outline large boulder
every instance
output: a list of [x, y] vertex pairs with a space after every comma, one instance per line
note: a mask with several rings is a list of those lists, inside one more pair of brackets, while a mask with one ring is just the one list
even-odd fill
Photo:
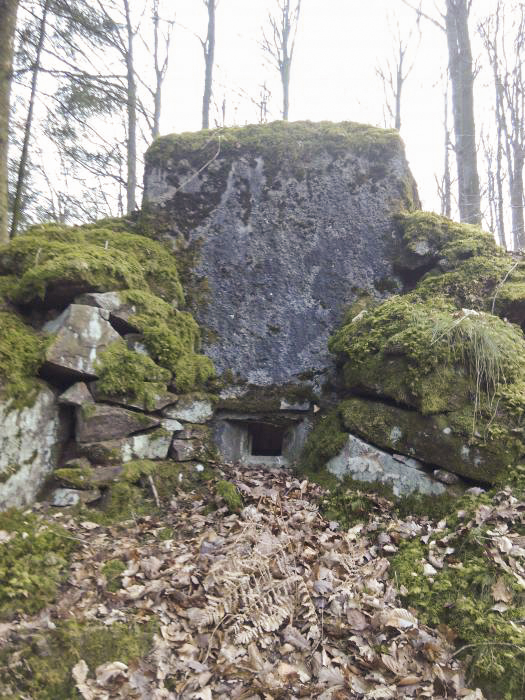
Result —
[[53, 335], [52, 340], [47, 349], [43, 368], [44, 372], [61, 377], [70, 377], [86, 379], [95, 379], [98, 374], [96, 364], [100, 358], [100, 354], [112, 343], [120, 339], [119, 335], [113, 328], [109, 322], [109, 311], [86, 305], [72, 304], [56, 319], [45, 324], [43, 331]]
[[159, 425], [159, 419], [119, 407], [110, 405], [86, 403], [76, 409], [76, 431], [75, 435], [77, 442], [96, 442], [125, 437]]
[[0, 424], [2, 428], [0, 432], [0, 511], [12, 507], [22, 507], [33, 502], [46, 477], [56, 465], [62, 437], [61, 424], [58, 405], [54, 392], [42, 385], [31, 405], [17, 408], [10, 399], [0, 399]]
[[346, 307], [365, 291], [377, 297], [399, 286], [392, 266], [399, 237], [393, 214], [414, 205], [417, 195], [398, 133], [352, 123], [279, 123], [171, 136], [157, 140], [146, 155], [144, 209], [154, 225], [195, 264], [189, 291], [197, 318], [208, 330], [204, 349], [220, 371], [231, 370], [255, 386], [283, 383], [323, 370], [330, 364], [325, 342], [340, 320]]

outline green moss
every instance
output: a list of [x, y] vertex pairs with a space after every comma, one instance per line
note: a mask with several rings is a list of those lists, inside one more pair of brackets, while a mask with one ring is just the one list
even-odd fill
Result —
[[450, 409], [450, 396], [454, 397], [453, 402], [470, 400], [467, 387], [480, 403], [486, 395], [490, 401], [501, 387], [521, 380], [525, 375], [524, 340], [520, 329], [489, 314], [458, 314], [450, 304], [437, 298], [423, 303], [414, 294], [391, 298], [353, 323], [347, 323], [330, 339], [329, 348], [340, 355], [346, 387], [366, 390], [371, 394], [386, 396], [398, 402], [410, 405], [425, 413], [444, 410], [444, 400]]
[[70, 556], [76, 545], [65, 530], [58, 525], [51, 525], [38, 516], [15, 510], [10, 510], [0, 514], [0, 529], [14, 534], [14, 537], [0, 546], [0, 579], [2, 583], [0, 590], [0, 618], [8, 618], [17, 613], [35, 614], [54, 599], [59, 585], [66, 578]]
[[95, 471], [89, 467], [71, 468], [67, 467], [65, 468], [55, 469], [52, 475], [54, 478], [67, 487], [72, 488], [85, 489], [87, 490], [91, 488], [93, 484], [92, 480]]
[[435, 264], [441, 259], [450, 265], [476, 255], [497, 256], [506, 254], [497, 247], [492, 236], [482, 231], [480, 227], [468, 224], [462, 224], [430, 212], [418, 211], [399, 213], [397, 219], [403, 238], [403, 252], [398, 262], [401, 267], [415, 269]]
[[319, 419], [314, 429], [309, 435], [301, 456], [300, 461], [301, 469], [308, 470], [318, 470], [330, 459], [339, 453], [346, 443], [348, 437], [348, 433], [344, 432], [338, 408]]
[[73, 227], [41, 225], [33, 227], [6, 245], [0, 247], [0, 274], [15, 274], [22, 280], [15, 295], [18, 301], [29, 302], [31, 294], [41, 298], [47, 289], [62, 284], [77, 282], [80, 291], [103, 291], [128, 288], [140, 288], [153, 293], [170, 302], [183, 303], [184, 298], [178, 275], [175, 257], [169, 249], [160, 243], [132, 232], [117, 230], [118, 226], [107, 228], [94, 224], [81, 227]]
[[155, 405], [155, 398], [166, 390], [166, 384], [170, 378], [170, 372], [156, 365], [154, 361], [147, 356], [128, 349], [125, 341], [121, 340], [111, 344], [105, 351], [101, 353], [97, 365], [98, 379], [97, 388], [101, 393], [115, 396], [128, 398], [142, 404], [148, 409], [153, 409]]
[[304, 169], [304, 162], [323, 152], [331, 153], [334, 157], [352, 151], [357, 155], [365, 155], [372, 161], [383, 162], [402, 153], [402, 144], [397, 130], [386, 130], [352, 122], [333, 123], [329, 122], [287, 122], [279, 121], [268, 124], [220, 129], [215, 132], [207, 130], [167, 136], [157, 139], [146, 153], [146, 162], [149, 166], [166, 164], [171, 160], [179, 161], [185, 159], [193, 162], [197, 158], [201, 165], [216, 152], [220, 135], [221, 157], [235, 157], [247, 153], [262, 157], [268, 169], [276, 160], [281, 167], [293, 169], [299, 177]]
[[0, 384], [2, 388], [2, 394], [9, 399], [13, 399], [13, 407], [22, 407], [29, 404], [36, 394], [38, 386], [35, 379], [38, 370], [44, 359], [45, 341], [15, 314], [7, 312], [0, 312]]
[[217, 484], [216, 489], [218, 496], [224, 500], [231, 513], [239, 513], [243, 506], [242, 497], [234, 484], [225, 480], [220, 480]]
[[[460, 656], [467, 668], [467, 682], [471, 687], [480, 686], [489, 696], [503, 700], [513, 700], [523, 695], [523, 667], [525, 660], [525, 632], [513, 622], [525, 618], [525, 597], [511, 576], [504, 573], [494, 565], [483, 544], [483, 528], [479, 528], [448, 543], [455, 547], [455, 563], [447, 564], [431, 578], [423, 574], [423, 564], [428, 554], [429, 548], [419, 541], [403, 542], [392, 562], [392, 573], [398, 585], [404, 587], [406, 603], [415, 608], [424, 623], [433, 625], [444, 624], [451, 628], [458, 636], [456, 644], [459, 648], [469, 645]], [[504, 612], [493, 611], [494, 600], [490, 590], [499, 578], [503, 579], [508, 591], [513, 592], [513, 599]]]
[[35, 265], [26, 271], [22, 276], [13, 297], [15, 303], [24, 304], [52, 297], [57, 291], [69, 286], [75, 289], [77, 293], [87, 291], [102, 291], [142, 286], [146, 284], [141, 264], [133, 256], [123, 252], [90, 245], [85, 245], [75, 248], [64, 244], [63, 252], [58, 256]]
[[133, 623], [127, 624], [118, 622], [108, 626], [94, 623], [67, 621], [59, 624], [56, 629], [47, 630], [45, 634], [34, 635], [29, 641], [22, 642], [16, 647], [4, 648], [0, 654], [2, 669], [0, 673], [0, 692], [2, 696], [21, 700], [28, 697], [43, 700], [72, 700], [80, 697], [71, 674], [72, 669], [81, 659], [87, 663], [92, 678], [96, 667], [107, 662], [118, 661], [129, 665], [146, 657], [152, 646], [157, 625], [153, 621], [145, 624]]
[[125, 571], [127, 567], [125, 563], [118, 559], [114, 559], [105, 563], [100, 572], [106, 577], [106, 589], [111, 592], [117, 592], [121, 587], [121, 578], [123, 571]]

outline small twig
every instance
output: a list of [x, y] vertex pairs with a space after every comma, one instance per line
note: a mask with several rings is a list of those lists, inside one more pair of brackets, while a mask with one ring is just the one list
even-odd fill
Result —
[[496, 646], [511, 647], [525, 654], [525, 648], [521, 647], [518, 645], [512, 643], [498, 642], [482, 642], [478, 643], [474, 643], [465, 645], [452, 654], [448, 659], [451, 660], [462, 652], [467, 649], [472, 648], [483, 646]]
[[157, 508], [159, 508], [160, 510], [161, 505], [158, 493], [151, 475], [148, 475], [148, 481], [150, 485], [154, 498]]

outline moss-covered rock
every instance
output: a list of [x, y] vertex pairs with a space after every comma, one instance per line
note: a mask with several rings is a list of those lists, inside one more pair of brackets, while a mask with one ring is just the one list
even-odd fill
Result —
[[100, 664], [115, 661], [128, 664], [145, 658], [152, 646], [157, 625], [153, 622], [127, 624], [118, 622], [110, 626], [89, 622], [66, 621], [44, 634], [39, 634], [14, 647], [6, 647], [0, 653], [0, 696], [7, 698], [38, 698], [42, 700], [71, 700], [82, 697], [77, 691], [71, 671], [80, 659], [84, 660], [92, 674]]
[[338, 454], [343, 448], [346, 442], [348, 436], [343, 426], [339, 409], [334, 409], [333, 411], [324, 416], [319, 419], [313, 430], [309, 435], [301, 455], [300, 462], [302, 469], [316, 471], [321, 469], [330, 459]]
[[390, 451], [415, 457], [427, 463], [478, 481], [493, 482], [499, 474], [518, 462], [524, 451], [521, 435], [512, 431], [509, 415], [495, 410], [493, 415], [485, 419], [475, 415], [473, 404], [466, 404], [463, 410], [425, 416], [415, 411], [405, 409], [379, 401], [354, 398], [343, 401], [338, 408], [344, 429], [375, 445]]
[[0, 311], [0, 385], [2, 397], [14, 400], [14, 405], [18, 406], [27, 405], [36, 394], [37, 388], [35, 377], [39, 368], [43, 361], [46, 344], [45, 340], [22, 320], [18, 315], [5, 311]]
[[10, 510], [0, 514], [0, 530], [8, 533], [0, 547], [0, 579], [2, 583], [0, 590], [0, 618], [9, 618], [18, 613], [35, 614], [54, 599], [59, 585], [66, 578], [71, 554], [76, 546], [75, 541], [70, 538], [65, 530], [57, 524], [51, 524], [39, 516], [15, 510]]
[[393, 298], [342, 327], [329, 342], [331, 350], [339, 354], [345, 387], [375, 396], [389, 398], [401, 404], [415, 408], [425, 415], [459, 409], [474, 400], [476, 410], [493, 399], [502, 388], [522, 382], [525, 375], [525, 342], [520, 329], [489, 314], [456, 310], [449, 302], [435, 298], [431, 301], [422, 302], [413, 294]]
[[46, 305], [65, 305], [77, 295], [84, 292], [111, 291], [117, 289], [136, 288], [150, 291], [168, 301], [174, 300], [182, 304], [183, 296], [174, 255], [161, 244], [135, 233], [112, 230], [95, 225], [73, 228], [56, 225], [42, 225], [33, 227], [6, 245], [0, 247], [0, 274], [17, 274], [19, 281], [11, 295], [15, 302], [25, 304], [40, 302]]
[[112, 395], [117, 398], [128, 399], [141, 405], [148, 409], [154, 408], [156, 397], [164, 392], [171, 375], [169, 371], [160, 367], [149, 357], [143, 354], [130, 350], [124, 341], [117, 341], [109, 346], [101, 355], [97, 368], [98, 375], [97, 390], [101, 395]]

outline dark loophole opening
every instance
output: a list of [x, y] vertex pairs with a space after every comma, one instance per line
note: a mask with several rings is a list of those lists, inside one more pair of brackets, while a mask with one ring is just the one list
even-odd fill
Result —
[[284, 427], [278, 427], [270, 424], [262, 423], [254, 423], [248, 427], [251, 438], [251, 454], [255, 456], [282, 456], [283, 439], [285, 431]]

